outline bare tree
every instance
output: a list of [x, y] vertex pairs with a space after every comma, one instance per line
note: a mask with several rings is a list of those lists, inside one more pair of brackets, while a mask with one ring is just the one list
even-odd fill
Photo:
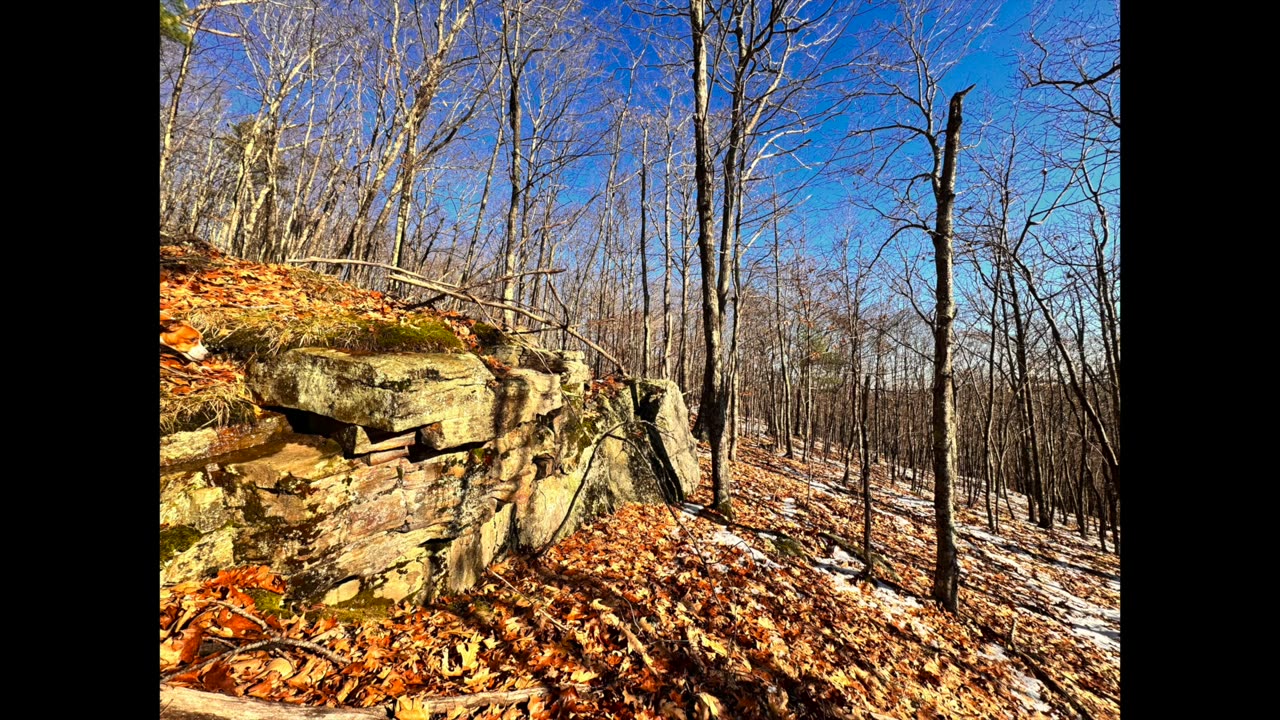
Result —
[[[953, 327], [955, 319], [953, 244], [958, 162], [964, 98], [973, 86], [952, 94], [942, 118], [942, 82], [990, 21], [977, 9], [939, 2], [902, 0], [895, 21], [881, 27], [885, 40], [862, 64], [872, 78], [869, 96], [883, 99], [884, 106], [872, 111], [885, 119], [878, 125], [857, 131], [857, 135], [874, 139], [884, 135], [891, 138], [887, 147], [873, 146], [880, 180], [892, 195], [892, 210], [879, 210], [894, 227], [893, 236], [912, 230], [924, 233], [931, 239], [934, 258], [934, 309], [931, 318], [917, 307], [917, 313], [930, 324], [933, 336], [932, 444], [933, 452], [935, 524], [937, 537], [933, 595], [950, 612], [958, 609], [959, 566], [952, 513], [952, 494], [956, 476], [956, 428], [953, 362]], [[916, 182], [927, 181], [931, 203], [921, 204]], [[915, 304], [908, 267], [906, 297]], [[909, 154], [915, 147], [921, 148], [918, 158]]]

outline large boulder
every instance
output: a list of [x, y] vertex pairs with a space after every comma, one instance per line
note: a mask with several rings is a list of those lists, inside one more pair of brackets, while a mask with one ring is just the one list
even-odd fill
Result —
[[438, 424], [429, 436], [433, 447], [441, 448], [491, 440], [497, 432], [493, 421], [496, 395], [489, 385], [494, 376], [479, 358], [469, 354], [386, 353], [382, 354], [357, 354], [341, 350], [321, 348], [298, 348], [250, 367], [247, 382], [258, 404], [303, 410], [352, 424], [392, 432]]
[[551, 350], [518, 345], [499, 345], [493, 349], [494, 356], [500, 361], [514, 368], [527, 368], [541, 373], [558, 375], [562, 385], [573, 392], [581, 392], [584, 384], [590, 380], [590, 372], [584, 361], [585, 354], [581, 351]]
[[504, 379], [501, 389], [499, 401], [499, 413], [502, 429], [507, 430], [518, 425], [531, 422], [537, 418], [558, 410], [564, 404], [560, 384], [556, 376], [527, 369], [516, 369], [510, 371]]
[[520, 483], [514, 498], [516, 506], [516, 546], [537, 549], [558, 541], [574, 531], [590, 518], [612, 512], [629, 503], [661, 503], [664, 499], [659, 479], [642, 451], [644, 434], [638, 427], [632, 396], [623, 393], [613, 398], [598, 397], [596, 409], [586, 413], [577, 404], [564, 406], [567, 413], [559, 443], [559, 454], [548, 465], [559, 469], [530, 483]]
[[670, 380], [636, 380], [632, 386], [635, 393], [636, 413], [647, 431], [653, 455], [654, 468], [660, 479], [665, 499], [671, 502], [682, 502], [696, 492], [701, 476], [696, 453], [697, 444], [689, 429], [689, 414], [678, 385]]

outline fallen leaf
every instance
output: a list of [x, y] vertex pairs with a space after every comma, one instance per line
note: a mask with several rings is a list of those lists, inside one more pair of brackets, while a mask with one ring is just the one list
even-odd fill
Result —
[[711, 694], [704, 692], [699, 692], [696, 697], [696, 708], [695, 712], [698, 720], [713, 720], [722, 716], [723, 711], [723, 707], [720, 701]]
[[431, 714], [424, 703], [422, 699], [415, 697], [408, 697], [402, 696], [396, 700], [394, 711], [394, 718], [397, 720], [430, 720]]

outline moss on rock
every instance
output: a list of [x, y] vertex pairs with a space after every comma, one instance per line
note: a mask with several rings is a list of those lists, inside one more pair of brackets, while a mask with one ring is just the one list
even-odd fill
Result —
[[476, 322], [471, 330], [482, 347], [489, 348], [510, 343], [510, 337], [498, 328], [490, 324], [482, 322]]
[[160, 530], [160, 562], [162, 566], [174, 557], [193, 546], [203, 535], [193, 527], [184, 524]]
[[252, 588], [244, 591], [253, 601], [256, 609], [263, 614], [286, 618], [293, 617], [294, 613], [284, 607], [284, 595], [259, 588]]
[[384, 352], [393, 351], [438, 352], [463, 351], [465, 347], [446, 323], [439, 319], [424, 318], [411, 323], [402, 324], [377, 321], [364, 321], [361, 326], [370, 336], [368, 340], [370, 347], [360, 349]]
[[371, 620], [379, 620], [388, 617], [397, 603], [390, 599], [376, 596], [374, 587], [369, 587], [363, 589], [353, 598], [335, 607], [327, 607], [310, 616], [331, 616], [344, 623], [358, 624]]

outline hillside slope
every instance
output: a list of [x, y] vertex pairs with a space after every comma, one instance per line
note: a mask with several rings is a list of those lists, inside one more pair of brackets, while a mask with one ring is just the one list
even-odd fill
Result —
[[[397, 718], [421, 717], [425, 699], [517, 692], [484, 707], [455, 707], [446, 717], [523, 718], [947, 718], [1119, 717], [1119, 569], [1117, 560], [1063, 530], [1050, 534], [1004, 515], [999, 536], [986, 531], [979, 513], [957, 508], [963, 581], [961, 616], [946, 615], [927, 600], [933, 561], [932, 502], [888, 481], [886, 465], [873, 467], [874, 541], [887, 582], [861, 582], [862, 563], [847, 551], [861, 545], [862, 499], [839, 483], [842, 468], [815, 455], [809, 464], [779, 458], [757, 438], [745, 438], [735, 472], [738, 518], [730, 524], [708, 509], [710, 483], [684, 506], [633, 506], [587, 526], [538, 557], [511, 557], [493, 567], [476, 590], [420, 608], [404, 604], [341, 614], [322, 607], [281, 608], [282, 581], [263, 568], [228, 569], [215, 580], [161, 588], [160, 678], [173, 685], [305, 705], [397, 708]], [[241, 367], [255, 353], [313, 344], [359, 349], [479, 350], [494, 329], [457, 314], [417, 310], [304, 269], [247, 263], [188, 246], [161, 247], [161, 306], [201, 329], [214, 357], [195, 364], [161, 353], [161, 431], [231, 423], [257, 413], [245, 392]]]
[[[285, 620], [262, 612], [264, 575], [246, 570], [207, 584], [170, 588], [161, 596], [161, 673], [175, 683], [229, 693], [316, 705], [413, 707], [412, 699], [545, 687], [549, 692], [521, 704], [456, 710], [447, 717], [522, 718], [794, 717], [835, 718], [972, 718], [1078, 717], [1073, 700], [1095, 718], [1119, 717], [1118, 567], [1064, 532], [1051, 539], [1006, 520], [1002, 537], [976, 529], [968, 512], [961, 534], [965, 580], [962, 617], [952, 618], [925, 601], [932, 541], [924, 499], [876, 481], [875, 546], [902, 580], [900, 588], [856, 581], [862, 565], [818, 533], [855, 538], [862, 519], [857, 503], [836, 486], [838, 468], [821, 461], [805, 467], [748, 444], [739, 467], [740, 525], [729, 527], [704, 509], [709, 492], [682, 507], [633, 506], [583, 529], [538, 558], [517, 557], [495, 566], [476, 591], [424, 607], [396, 606], [383, 616], [343, 624], [321, 609]], [[205, 657], [224, 649], [199, 642], [211, 634], [245, 644], [275, 637], [316, 643], [334, 654], [329, 659], [296, 645], [269, 645], [211, 662]], [[1052, 691], [1035, 677], [1041, 671], [1061, 687]], [[1015, 644], [1022, 659], [1008, 646], [1015, 617]], [[266, 618], [263, 627], [241, 616]]]

